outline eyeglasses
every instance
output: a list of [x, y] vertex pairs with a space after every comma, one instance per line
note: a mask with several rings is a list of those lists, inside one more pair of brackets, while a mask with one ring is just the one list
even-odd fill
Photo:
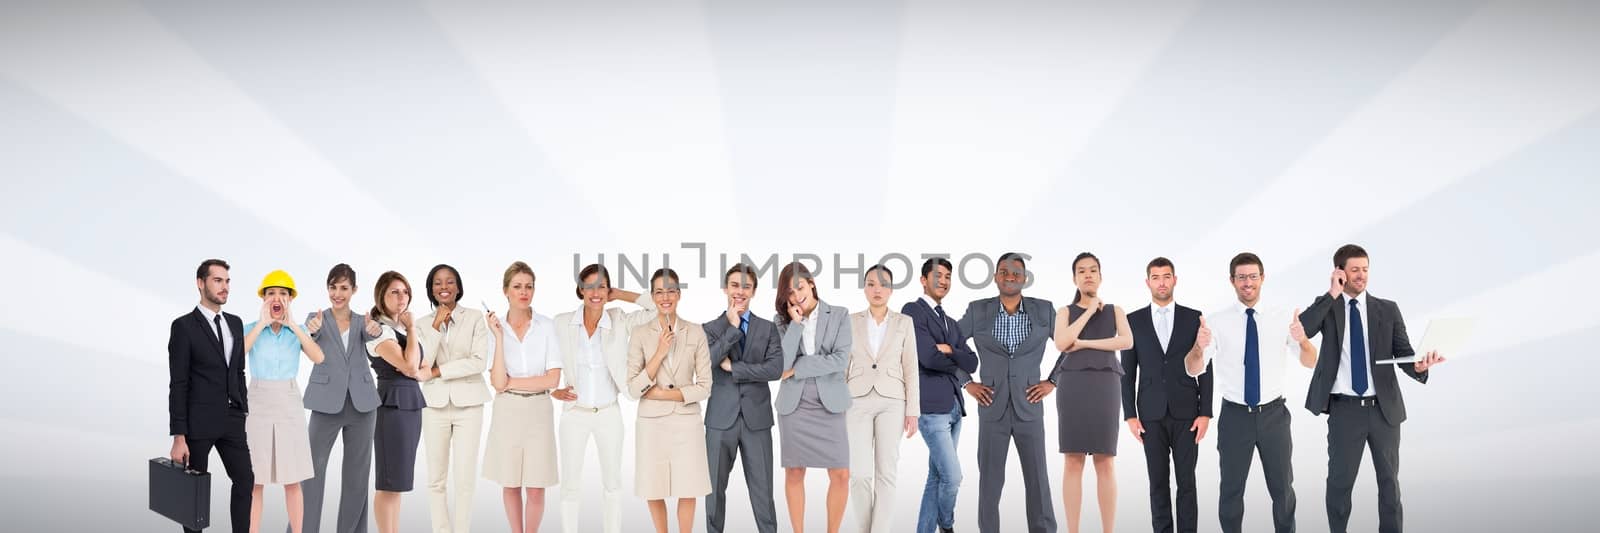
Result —
[[1236, 275], [1232, 278], [1237, 282], [1256, 281], [1260, 281], [1262, 278], [1260, 274], [1249, 274], [1247, 275]]

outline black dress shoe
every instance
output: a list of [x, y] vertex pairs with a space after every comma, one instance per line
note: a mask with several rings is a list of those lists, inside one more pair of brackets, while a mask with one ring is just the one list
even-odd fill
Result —
[[942, 527], [938, 529], [940, 529], [940, 533], [952, 533], [954, 532], [953, 528], [944, 528]]

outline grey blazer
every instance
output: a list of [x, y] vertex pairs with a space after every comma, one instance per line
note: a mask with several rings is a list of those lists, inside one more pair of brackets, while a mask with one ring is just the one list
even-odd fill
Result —
[[[328, 414], [338, 414], [344, 409], [346, 394], [358, 412], [371, 412], [380, 404], [366, 349], [366, 343], [376, 338], [365, 334], [365, 316], [352, 311], [347, 350], [338, 337], [338, 329], [331, 308], [322, 312], [323, 325], [317, 333], [311, 335], [325, 355], [323, 362], [314, 365], [304, 395], [304, 407], [313, 411]], [[308, 315], [307, 321], [316, 313], [312, 313]]]
[[788, 323], [785, 317], [775, 317], [782, 347], [784, 371], [792, 368], [796, 371], [791, 378], [781, 381], [775, 407], [778, 415], [789, 415], [797, 409], [806, 380], [815, 380], [822, 404], [831, 413], [844, 413], [851, 405], [851, 397], [845, 379], [852, 342], [852, 331], [849, 325], [848, 309], [831, 305], [819, 300], [813, 313], [818, 313], [818, 330], [815, 337], [817, 353], [798, 357], [803, 347], [803, 327]]
[[[777, 329], [774, 324], [751, 313], [746, 335], [721, 316], [704, 324], [703, 329], [708, 339], [712, 368], [712, 393], [706, 402], [705, 423], [708, 428], [725, 431], [732, 429], [736, 420], [742, 414], [747, 428], [754, 430], [770, 428], [774, 423], [769, 382], [777, 380], [783, 372], [784, 358]], [[732, 372], [724, 371], [720, 365], [724, 359], [732, 359]], [[742, 354], [739, 349], [741, 338], [745, 341]]]
[[[1031, 325], [1029, 334], [1013, 353], [1008, 354], [1003, 344], [995, 335], [995, 319], [1003, 308], [998, 296], [971, 302], [959, 323], [960, 333], [972, 340], [980, 361], [978, 372], [981, 384], [994, 388], [992, 402], [987, 406], [979, 405], [978, 409], [980, 420], [999, 420], [1005, 414], [1008, 402], [1018, 420], [1031, 421], [1042, 418], [1043, 403], [1028, 403], [1025, 389], [1041, 381], [1041, 362], [1047, 354], [1053, 362], [1059, 363], [1059, 355], [1052, 340], [1057, 311], [1050, 301], [1023, 296], [1020, 309], [1027, 313]], [[1051, 369], [1059, 365], [1052, 364]]]

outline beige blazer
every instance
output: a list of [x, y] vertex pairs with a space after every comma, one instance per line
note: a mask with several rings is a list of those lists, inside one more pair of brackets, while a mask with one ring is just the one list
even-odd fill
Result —
[[846, 383], [852, 397], [863, 396], [875, 390], [882, 396], [906, 401], [906, 416], [920, 416], [919, 370], [913, 320], [908, 316], [890, 309], [886, 316], [887, 329], [876, 357], [872, 355], [867, 326], [871, 320], [870, 309], [850, 314], [852, 339]]
[[[609, 329], [603, 328], [598, 332], [607, 369], [617, 390], [622, 391], [627, 388], [626, 365], [629, 333], [635, 328], [655, 318], [657, 309], [647, 295], [641, 295], [637, 300], [638, 310], [626, 312], [619, 308], [607, 308], [604, 312], [610, 325]], [[558, 343], [564, 365], [562, 378], [567, 386], [580, 387], [590, 370], [586, 362], [578, 360], [584, 352], [580, 344], [586, 341], [587, 334], [582, 323], [582, 307], [576, 310], [558, 315], [553, 319], [556, 324]], [[565, 410], [576, 409], [578, 402], [560, 402]]]
[[451, 322], [446, 324], [442, 332], [431, 327], [436, 313], [431, 313], [414, 321], [414, 327], [423, 358], [421, 365], [424, 369], [437, 363], [441, 376], [421, 383], [421, 388], [427, 407], [439, 408], [453, 405], [462, 407], [482, 405], [491, 399], [484, 374], [488, 363], [487, 353], [489, 332], [483, 312], [458, 304], [451, 314]]
[[[680, 319], [669, 353], [664, 359], [654, 379], [644, 372], [645, 363], [654, 355], [663, 328], [659, 319], [634, 328], [630, 336], [627, 365], [627, 396], [639, 401], [638, 417], [651, 418], [677, 414], [700, 415], [700, 402], [709, 397], [711, 384], [711, 365], [707, 338], [700, 324]], [[651, 387], [660, 387], [681, 391], [683, 402], [641, 399], [642, 394]]]

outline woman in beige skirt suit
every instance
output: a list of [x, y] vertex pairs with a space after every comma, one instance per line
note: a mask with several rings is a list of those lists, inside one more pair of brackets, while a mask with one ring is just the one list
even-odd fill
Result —
[[506, 516], [512, 533], [532, 533], [538, 531], [545, 509], [545, 489], [559, 482], [553, 407], [548, 393], [559, 384], [563, 364], [556, 341], [555, 323], [548, 317], [534, 313], [531, 306], [535, 279], [532, 269], [524, 262], [516, 261], [503, 274], [503, 289], [510, 307], [504, 320], [491, 312], [486, 316], [494, 346], [490, 382], [497, 394], [494, 401], [483, 470], [484, 477], [501, 485]]
[[656, 319], [635, 328], [630, 336], [627, 364], [627, 395], [639, 400], [636, 434], [636, 494], [647, 500], [655, 529], [659, 533], [668, 532], [666, 498], [677, 498], [679, 532], [693, 531], [696, 498], [710, 494], [711, 487], [700, 402], [710, 396], [711, 368], [708, 342], [699, 323], [678, 320], [676, 305], [680, 299], [678, 275], [670, 269], [659, 269], [651, 276], [651, 297], [658, 311]]

